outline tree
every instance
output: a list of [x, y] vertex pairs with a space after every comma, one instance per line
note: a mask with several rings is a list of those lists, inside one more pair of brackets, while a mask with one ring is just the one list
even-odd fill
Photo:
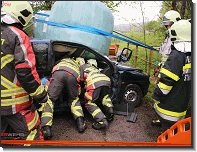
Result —
[[[51, 9], [53, 5], [56, 1], [29, 1], [32, 6], [33, 10], [34, 11], [36, 12], [42, 10], [51, 10]], [[103, 3], [113, 12], [118, 12], [117, 7], [118, 7], [122, 4], [124, 3], [121, 1], [100, 1]]]
[[149, 32], [152, 31], [153, 31], [155, 35], [157, 27], [158, 26], [158, 22], [156, 21], [151, 21], [147, 23], [146, 22], [145, 27]]
[[109, 9], [113, 12], [118, 12], [118, 10], [116, 8], [122, 4], [124, 3], [121, 1], [100, 1], [103, 3], [109, 8], [111, 8]]
[[29, 1], [31, 5], [34, 12], [37, 12], [43, 10], [51, 10], [51, 5], [52, 7], [51, 3], [52, 5], [52, 1]]
[[190, 19], [191, 17], [191, 11], [192, 1], [163, 1], [162, 8], [160, 12], [162, 14], [161, 17], [163, 17], [163, 16], [166, 12], [170, 10], [174, 10], [180, 13], [181, 18], [184, 19]]

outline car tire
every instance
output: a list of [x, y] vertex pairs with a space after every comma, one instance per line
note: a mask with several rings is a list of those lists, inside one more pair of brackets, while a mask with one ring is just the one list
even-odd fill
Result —
[[142, 92], [139, 86], [134, 84], [128, 84], [125, 89], [123, 96], [123, 101], [126, 102], [135, 102], [135, 107], [139, 106], [141, 104], [142, 96]]

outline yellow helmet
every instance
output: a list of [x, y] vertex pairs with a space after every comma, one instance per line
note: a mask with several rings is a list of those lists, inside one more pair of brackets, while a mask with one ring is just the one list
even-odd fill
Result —
[[164, 16], [162, 21], [161, 26], [166, 25], [171, 25], [180, 20], [181, 18], [180, 14], [176, 11], [172, 10], [171, 10], [167, 12], [166, 12]]
[[[30, 20], [33, 16], [33, 11], [31, 5], [26, 1], [4, 1], [3, 6], [1, 9], [1, 11], [5, 12], [9, 14], [13, 17], [24, 26], [26, 26], [29, 22]], [[15, 22], [13, 21], [13, 23], [17, 23]]]
[[87, 59], [87, 64], [91, 64], [89, 65], [93, 66], [97, 67], [97, 61], [94, 59], [89, 59], [88, 61]]
[[191, 42], [191, 23], [187, 20], [181, 20], [179, 21], [174, 24], [173, 24], [169, 30], [169, 34], [172, 42], [177, 42], [186, 41]]
[[85, 65], [85, 61], [84, 58], [78, 57], [77, 59], [76, 57], [76, 61], [81, 67], [84, 63]]

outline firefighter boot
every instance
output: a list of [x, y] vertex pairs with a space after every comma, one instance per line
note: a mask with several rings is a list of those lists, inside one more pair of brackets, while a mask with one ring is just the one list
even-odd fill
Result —
[[153, 126], [161, 126], [161, 122], [158, 118], [158, 120], [153, 120], [151, 124]]
[[107, 108], [107, 110], [106, 117], [108, 122], [114, 121], [113, 120], [114, 118], [113, 107], [111, 107]]
[[96, 130], [105, 129], [108, 127], [108, 122], [105, 118], [100, 121], [95, 123], [93, 123], [92, 128]]
[[44, 128], [43, 126], [41, 130], [44, 138], [44, 140], [47, 140], [51, 138], [52, 137], [51, 126], [44, 126]]
[[84, 124], [84, 120], [83, 117], [78, 117], [76, 121], [77, 125], [77, 129], [79, 133], [83, 133], [87, 127], [85, 123]]

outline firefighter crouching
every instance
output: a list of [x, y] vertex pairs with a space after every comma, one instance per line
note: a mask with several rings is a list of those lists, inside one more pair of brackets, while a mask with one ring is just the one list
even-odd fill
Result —
[[[159, 52], [162, 56], [161, 61], [156, 68], [154, 74], [155, 85], [157, 88], [158, 80], [159, 76], [160, 78], [159, 72], [162, 67], [165, 63], [172, 50], [171, 49], [172, 42], [171, 42], [168, 29], [175, 23], [181, 19], [181, 18], [180, 14], [177, 11], [171, 10], [167, 12], [166, 12], [164, 16], [162, 21], [161, 26], [165, 26], [167, 30], [165, 39], [164, 44], [163, 42], [160, 46]], [[160, 120], [158, 119], [159, 120], [154, 120], [152, 121], [152, 125], [160, 126], [161, 124]]]
[[[35, 64], [35, 56], [33, 51], [31, 45], [30, 41], [27, 35], [21, 29], [28, 24], [33, 15], [32, 9], [29, 3], [25, 1], [5, 1], [3, 6], [1, 10], [1, 133], [5, 133], [8, 126], [9, 125], [13, 130], [16, 134], [20, 134], [23, 140], [42, 140], [44, 139], [41, 132], [41, 128], [39, 115], [33, 103], [33, 100], [42, 103], [47, 102], [48, 96], [43, 85], [40, 82], [39, 76], [36, 71]], [[23, 146], [31, 146], [26, 144]]]
[[[86, 98], [86, 102], [85, 106], [96, 122], [94, 124], [93, 122], [92, 128], [97, 130], [102, 129], [106, 129], [108, 126], [108, 122], [112, 121], [113, 119], [114, 114], [113, 113], [113, 105], [109, 96], [110, 84], [110, 78], [108, 77], [104, 74], [100, 73], [100, 71], [96, 68], [97, 66], [96, 60], [92, 59], [87, 60], [87, 64], [83, 64], [85, 63], [84, 59], [79, 57], [79, 58], [75, 59], [79, 62], [80, 66], [81, 80], [82, 82], [83, 80], [86, 85], [86, 91], [84, 95], [85, 100]], [[97, 105], [96, 102], [99, 98], [105, 110], [105, 115], [101, 110]]]
[[170, 37], [173, 44], [171, 47], [172, 50], [168, 58], [163, 66], [160, 71], [160, 76], [158, 80], [158, 84], [154, 91], [152, 96], [154, 100], [159, 101], [154, 104], [154, 109], [156, 113], [159, 117], [161, 121], [162, 129], [163, 132], [168, 129], [174, 124], [179, 121], [185, 118], [186, 112], [190, 98], [191, 92], [191, 23], [186, 20], [180, 20], [172, 25], [169, 31]]
[[85, 123], [84, 122], [84, 115], [80, 102], [79, 97], [81, 90], [80, 86], [78, 83], [80, 80], [80, 73], [79, 66], [75, 61], [74, 59], [67, 58], [63, 58], [58, 64], [53, 67], [52, 73], [52, 77], [46, 85], [48, 94], [49, 94], [49, 99], [46, 104], [45, 102], [45, 107], [42, 111], [41, 121], [42, 129], [43, 134], [45, 139], [50, 139], [52, 136], [51, 129], [53, 117], [53, 113], [55, 101], [57, 100], [61, 93], [64, 87], [65, 87], [68, 93], [68, 99], [69, 103], [68, 104], [70, 108], [73, 115], [73, 117], [77, 124], [77, 129], [79, 133], [80, 133], [84, 132], [86, 128], [87, 128]]

